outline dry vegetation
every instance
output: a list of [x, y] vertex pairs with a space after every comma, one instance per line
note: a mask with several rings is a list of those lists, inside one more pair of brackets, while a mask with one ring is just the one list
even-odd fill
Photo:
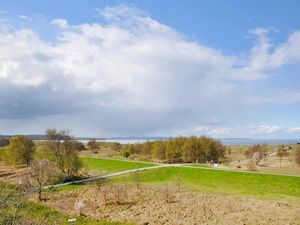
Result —
[[[105, 193], [96, 186], [88, 186], [82, 189], [65, 192], [52, 193], [50, 200], [45, 204], [58, 210], [73, 214], [83, 214], [91, 218], [118, 221], [124, 221], [133, 222], [139, 224], [170, 224], [174, 225], [179, 224], [272, 224], [300, 224], [300, 204], [292, 201], [264, 200], [247, 197], [227, 196], [206, 194], [184, 190], [179, 191], [176, 185], [169, 185], [160, 187], [148, 186], [141, 186], [138, 190], [135, 185], [119, 184], [113, 185], [106, 185]], [[79, 210], [74, 207], [78, 201], [82, 203], [83, 207]]]
[[[297, 163], [297, 157], [298, 157], [297, 153], [299, 151], [299, 145], [288, 145], [284, 146], [276, 145], [265, 145], [268, 155], [260, 160], [258, 164], [254, 163], [252, 158], [247, 158], [245, 152], [247, 152], [250, 146], [231, 146], [231, 153], [229, 156], [228, 151], [225, 157], [229, 161], [234, 161], [230, 163], [225, 163], [224, 166], [233, 169], [246, 170], [262, 172], [283, 174], [300, 175], [300, 167]], [[285, 152], [281, 151], [281, 147], [292, 147]]]

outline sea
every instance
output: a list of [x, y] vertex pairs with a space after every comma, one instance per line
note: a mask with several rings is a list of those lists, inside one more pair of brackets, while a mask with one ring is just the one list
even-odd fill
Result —
[[[271, 144], [275, 145], [280, 144], [295, 144], [300, 143], [300, 138], [298, 139], [263, 139], [243, 138], [215, 138], [219, 140], [220, 140], [223, 144], [228, 146], [237, 145], [243, 145], [264, 144]], [[121, 144], [131, 144], [149, 142], [159, 140], [165, 140], [169, 138], [165, 138], [159, 137], [160, 138], [152, 137], [154, 138], [151, 137], [147, 138], [108, 138], [96, 140], [98, 142], [117, 142]], [[78, 140], [82, 142], [84, 143], [89, 141], [85, 139], [86, 140]]]

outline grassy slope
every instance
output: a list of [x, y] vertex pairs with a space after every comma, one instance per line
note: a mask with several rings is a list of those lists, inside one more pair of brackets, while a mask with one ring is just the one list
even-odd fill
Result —
[[107, 172], [116, 172], [133, 169], [138, 168], [148, 167], [157, 165], [158, 164], [150, 163], [136, 162], [132, 161], [128, 161], [99, 158], [95, 158], [81, 157], [81, 159], [83, 163], [84, 168], [91, 170], [101, 170]]
[[[184, 187], [195, 190], [216, 193], [227, 194], [250, 195], [269, 198], [282, 197], [300, 198], [300, 177], [292, 177], [276, 175], [261, 174], [237, 172], [217, 170], [211, 170], [196, 168], [166, 167], [168, 168], [162, 168], [139, 172], [142, 174], [141, 178], [143, 183], [154, 184], [165, 183], [172, 182], [176, 177], [180, 177]], [[106, 159], [88, 158], [82, 158], [85, 167], [89, 169], [98, 169], [110, 172], [114, 172], [131, 169], [156, 165], [154, 164]], [[133, 178], [132, 174], [130, 174], [112, 178], [117, 181], [131, 181]], [[81, 187], [83, 185], [71, 185], [64, 188], [62, 188], [67, 190], [74, 189]]]
[[[261, 197], [295, 197], [300, 198], [300, 177], [294, 177], [271, 175], [249, 173], [229, 172], [231, 171], [212, 170], [189, 168], [167, 167], [169, 168], [163, 168], [146, 171], [143, 171], [141, 176], [142, 182], [149, 183], [163, 183], [172, 181], [176, 176], [180, 177], [184, 186], [191, 189], [208, 192], [226, 194], [254, 195]], [[133, 178], [129, 174], [115, 179], [118, 179], [124, 181], [129, 181]]]

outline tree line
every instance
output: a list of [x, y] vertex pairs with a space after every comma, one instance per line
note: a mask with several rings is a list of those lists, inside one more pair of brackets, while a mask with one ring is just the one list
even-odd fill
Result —
[[187, 163], [193, 163], [218, 162], [224, 157], [226, 150], [226, 146], [219, 141], [205, 136], [198, 137], [192, 136], [190, 137], [181, 137], [171, 138], [167, 140], [161, 140], [152, 142], [148, 142], [137, 144], [130, 144], [126, 145], [124, 151], [133, 154], [142, 154], [147, 155], [154, 159], [170, 163], [178, 163], [182, 162]]

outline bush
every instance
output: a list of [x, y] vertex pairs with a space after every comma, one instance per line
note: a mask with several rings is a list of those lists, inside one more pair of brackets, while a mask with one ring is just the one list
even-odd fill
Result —
[[251, 171], [257, 171], [256, 162], [253, 160], [249, 160], [249, 161], [246, 165], [248, 170]]
[[93, 140], [89, 140], [87, 144], [88, 149], [92, 151], [92, 152], [96, 154], [98, 151], [98, 147], [97, 143], [95, 139], [91, 139]]
[[9, 145], [9, 140], [5, 138], [2, 138], [1, 136], [0, 141], [0, 147], [3, 147]]
[[127, 151], [126, 151], [122, 153], [122, 156], [125, 158], [129, 158], [131, 154]]
[[15, 165], [25, 164], [29, 165], [33, 157], [33, 153], [35, 152], [35, 147], [34, 142], [30, 138], [23, 136], [16, 136], [10, 139], [10, 144], [8, 148], [8, 162]]

